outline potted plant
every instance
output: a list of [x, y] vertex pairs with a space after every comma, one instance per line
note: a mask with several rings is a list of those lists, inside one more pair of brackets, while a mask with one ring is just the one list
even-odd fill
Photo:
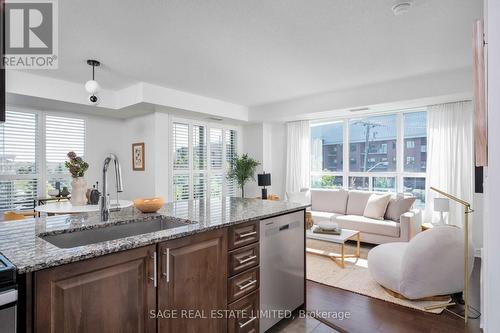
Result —
[[236, 181], [238, 185], [241, 189], [242, 198], [244, 198], [244, 187], [247, 182], [251, 179], [255, 181], [255, 177], [256, 167], [261, 163], [249, 157], [247, 153], [241, 156], [241, 157], [237, 155], [232, 162], [227, 177], [230, 180]]
[[75, 152], [72, 151], [67, 154], [68, 159], [70, 160], [65, 162], [65, 166], [69, 171], [73, 179], [71, 184], [72, 188], [71, 198], [70, 201], [72, 205], [79, 206], [86, 205], [87, 201], [86, 195], [87, 187], [87, 183], [84, 177], [85, 172], [89, 169], [89, 164], [82, 159], [81, 157], [77, 156]]

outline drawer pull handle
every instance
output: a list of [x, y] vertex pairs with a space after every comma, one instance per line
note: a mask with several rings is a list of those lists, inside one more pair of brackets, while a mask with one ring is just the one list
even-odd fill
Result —
[[257, 280], [249, 280], [251, 281], [247, 281], [249, 282], [243, 285], [239, 284], [237, 284], [240, 290], [243, 290], [248, 288], [252, 286], [257, 283]]
[[257, 231], [251, 231], [253, 232], [242, 233], [244, 234], [239, 234], [240, 238], [246, 238], [257, 234]]
[[239, 263], [240, 264], [244, 264], [248, 262], [252, 261], [258, 257], [255, 255], [251, 256], [250, 256], [246, 258], [242, 259], [237, 258], [237, 260]]
[[251, 317], [249, 320], [243, 323], [239, 323], [239, 327], [242, 328], [243, 328], [254, 321], [255, 319], [256, 321], [257, 317]]

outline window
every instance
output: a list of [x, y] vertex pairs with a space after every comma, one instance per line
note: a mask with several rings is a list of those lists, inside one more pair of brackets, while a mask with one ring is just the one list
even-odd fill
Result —
[[[352, 150], [354, 149], [360, 153], [352, 156], [357, 162], [350, 164], [350, 172], [383, 172], [396, 171], [396, 165], [393, 161], [396, 154], [393, 144], [397, 139], [396, 115], [388, 115], [349, 120], [349, 144]], [[391, 149], [387, 149], [390, 145]]]
[[37, 114], [20, 112], [6, 111], [6, 122], [0, 125], [0, 211], [33, 208], [33, 201], [37, 196], [38, 191], [39, 165], [37, 163], [38, 145], [37, 120]]
[[343, 177], [341, 176], [325, 175], [312, 175], [311, 178], [311, 187], [314, 188], [330, 188], [328, 189], [342, 188], [343, 186]]
[[[37, 197], [46, 195], [48, 190], [54, 187], [57, 181], [70, 188], [71, 178], [63, 163], [67, 160], [66, 154], [72, 150], [83, 157], [85, 149], [85, 120], [77, 118], [62, 117], [49, 115], [41, 112], [17, 111], [6, 111], [6, 122], [0, 125], [0, 211], [27, 209], [33, 208], [34, 201]], [[43, 136], [45, 140], [41, 140]]]
[[[237, 155], [237, 132], [234, 130], [225, 130], [225, 136], [226, 156], [226, 160], [225, 164], [226, 170], [230, 168], [234, 161]], [[225, 172], [224, 177], [226, 185], [226, 196], [236, 196], [238, 192], [238, 187], [235, 181], [230, 181], [225, 178], [226, 173]]]
[[406, 143], [404, 153], [406, 163], [404, 167], [405, 172], [426, 172], [426, 158], [427, 124], [427, 117], [426, 112], [414, 112], [404, 114], [404, 139]]
[[343, 126], [342, 122], [332, 122], [334, 123], [321, 124], [311, 127], [311, 186], [314, 188], [341, 188], [343, 184], [342, 169], [343, 171]]
[[45, 118], [45, 158], [47, 174], [46, 180], [45, 195], [47, 195], [48, 190], [56, 188], [56, 183], [59, 182], [61, 190], [65, 185], [71, 192], [71, 175], [64, 165], [67, 160], [67, 153], [72, 150], [79, 156], [84, 157], [85, 151], [85, 121], [82, 119], [47, 115]]
[[369, 190], [369, 179], [368, 177], [364, 177], [350, 176], [349, 179], [349, 184], [348, 189], [351, 190]]
[[224, 195], [233, 196], [237, 194], [237, 187], [226, 179], [227, 171], [237, 152], [237, 131], [230, 129], [225, 129], [204, 124], [197, 124], [189, 122], [175, 121], [172, 125], [172, 138], [173, 172], [172, 186], [173, 200], [177, 201], [210, 197], [220, 197]]
[[379, 192], [395, 192], [397, 191], [396, 184], [396, 177], [373, 177], [373, 190]]
[[[425, 202], [425, 179], [427, 152], [427, 115], [425, 109], [416, 110], [345, 120], [311, 124], [311, 188], [344, 188], [362, 190], [371, 190], [379, 192], [402, 192], [411, 193], [417, 197], [416, 206], [423, 206]], [[343, 160], [348, 161], [344, 166]]]
[[419, 207], [421, 208], [425, 206], [425, 177], [403, 177], [404, 189], [404, 193], [409, 193], [416, 197], [415, 207]]

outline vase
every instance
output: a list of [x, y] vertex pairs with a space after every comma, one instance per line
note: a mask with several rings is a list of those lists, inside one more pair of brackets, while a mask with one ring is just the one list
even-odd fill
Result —
[[77, 177], [79, 178], [73, 178], [72, 183], [71, 182], [72, 188], [71, 197], [70, 201], [73, 206], [82, 206], [87, 204], [86, 192], [87, 190], [87, 184], [86, 180], [82, 177]]

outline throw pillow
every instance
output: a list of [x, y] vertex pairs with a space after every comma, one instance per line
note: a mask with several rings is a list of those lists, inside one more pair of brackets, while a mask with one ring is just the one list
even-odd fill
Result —
[[389, 202], [391, 198], [391, 194], [383, 195], [376, 194], [372, 194], [369, 198], [363, 214], [363, 216], [374, 219], [383, 220]]
[[409, 211], [413, 205], [416, 200], [416, 197], [397, 197], [395, 198], [391, 198], [387, 207], [385, 215], [385, 219], [390, 220], [397, 222], [400, 222], [401, 215]]
[[288, 201], [303, 204], [309, 204], [310, 202], [309, 195], [307, 191], [301, 192], [303, 191], [299, 192], [288, 192], [286, 193], [287, 199]]

